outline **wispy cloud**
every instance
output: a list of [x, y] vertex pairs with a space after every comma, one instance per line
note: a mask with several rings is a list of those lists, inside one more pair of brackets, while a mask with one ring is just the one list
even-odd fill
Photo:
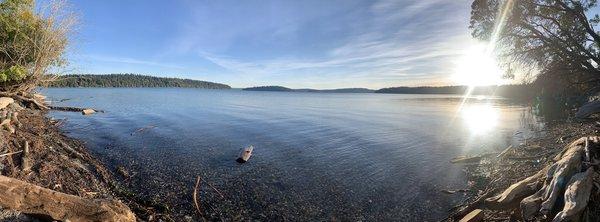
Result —
[[390, 86], [390, 84], [447, 84], [447, 78], [450, 73], [453, 59], [460, 55], [461, 51], [470, 41], [466, 30], [465, 15], [455, 16], [451, 10], [461, 7], [465, 2], [452, 2], [436, 0], [427, 0], [406, 2], [386, 0], [375, 2], [368, 10], [375, 16], [361, 27], [362, 32], [355, 32], [343, 39], [344, 41], [323, 51], [323, 55], [306, 58], [298, 58], [293, 55], [283, 58], [272, 58], [260, 59], [240, 57], [233, 55], [211, 53], [200, 49], [199, 55], [217, 65], [243, 76], [247, 79], [255, 79], [257, 83], [275, 79], [296, 83], [295, 85], [303, 86], [307, 79], [312, 79], [318, 82], [328, 82], [332, 87], [342, 82], [355, 82], [355, 85], [365, 84], [377, 87]]
[[167, 68], [178, 69], [183, 69], [184, 67], [180, 65], [166, 63], [150, 61], [124, 57], [105, 56], [99, 55], [83, 55], [78, 59], [83, 60], [94, 61], [98, 62], [119, 63], [130, 64], [150, 66]]

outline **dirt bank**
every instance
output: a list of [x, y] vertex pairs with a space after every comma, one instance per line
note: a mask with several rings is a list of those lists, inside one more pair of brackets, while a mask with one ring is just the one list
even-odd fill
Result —
[[[467, 198], [464, 204], [451, 209], [451, 216], [446, 220], [451, 221], [458, 221], [467, 213], [471, 212], [475, 209], [483, 209], [482, 221], [523, 221], [518, 203], [513, 206], [495, 210], [484, 204], [473, 204], [479, 200], [483, 201], [504, 191], [510, 186], [539, 172], [556, 161], [556, 157], [572, 142], [582, 137], [595, 136], [600, 135], [600, 124], [598, 117], [581, 121], [558, 121], [547, 123], [542, 137], [532, 138], [521, 144], [484, 157], [479, 163], [466, 164], [464, 169], [469, 179], [469, 191], [464, 194]], [[600, 221], [600, 191], [598, 186], [599, 180], [597, 167], [592, 167], [596, 173], [593, 177], [594, 186], [591, 193], [586, 216], [591, 214], [590, 221]], [[544, 221], [553, 219], [537, 216], [534, 221]], [[458, 193], [454, 195], [464, 195]]]

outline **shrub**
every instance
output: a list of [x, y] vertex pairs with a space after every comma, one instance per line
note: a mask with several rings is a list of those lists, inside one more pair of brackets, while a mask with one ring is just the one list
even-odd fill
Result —
[[54, 1], [35, 12], [35, 5], [33, 0], [0, 0], [0, 91], [15, 92], [30, 91], [47, 80], [51, 76], [47, 75], [49, 70], [57, 70], [65, 65], [64, 52], [67, 46], [69, 35], [75, 21], [75, 17], [64, 9], [64, 4], [59, 1]]

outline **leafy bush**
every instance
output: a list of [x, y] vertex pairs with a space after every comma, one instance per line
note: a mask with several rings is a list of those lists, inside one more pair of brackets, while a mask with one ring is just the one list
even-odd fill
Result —
[[27, 70], [22, 66], [18, 65], [14, 65], [7, 69], [3, 70], [0, 74], [0, 82], [15, 81], [19, 81], [24, 79], [27, 75]]
[[47, 78], [48, 70], [65, 64], [63, 54], [68, 42], [68, 35], [75, 20], [73, 16], [64, 12], [61, 1], [54, 1], [49, 5], [42, 7], [36, 14], [34, 0], [0, 0], [0, 90], [9, 92], [26, 91], [32, 90]]

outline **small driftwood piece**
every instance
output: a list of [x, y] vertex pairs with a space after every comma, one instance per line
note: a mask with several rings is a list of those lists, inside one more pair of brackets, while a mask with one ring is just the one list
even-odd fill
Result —
[[472, 211], [460, 220], [459, 222], [478, 222], [483, 220], [484, 219], [484, 215], [482, 210], [480, 209], [476, 209]]
[[81, 160], [85, 160], [86, 159], [81, 152], [78, 151], [69, 146], [67, 143], [62, 140], [58, 140], [59, 143], [64, 150], [72, 156], [72, 157], [77, 158]]
[[2, 154], [0, 154], [0, 157], [3, 157], [12, 155], [17, 154], [23, 152], [21, 151], [15, 151], [17, 152], [13, 152]]
[[132, 222], [136, 221], [135, 216], [126, 205], [116, 200], [102, 199], [87, 199], [72, 195], [61, 193], [9, 177], [0, 176], [0, 205], [4, 208], [20, 211], [24, 213], [36, 215], [47, 218], [51, 220], [68, 221], [119, 221]]
[[235, 160], [239, 163], [244, 163], [248, 161], [252, 154], [254, 148], [253, 146], [249, 146], [245, 148], [240, 152], [240, 153], [237, 159]]
[[510, 145], [498, 155], [497, 154], [497, 158], [502, 158], [509, 154], [509, 152], [513, 150], [513, 146], [511, 145]]
[[452, 163], [475, 163], [479, 162], [482, 158], [481, 156], [468, 157], [466, 156], [458, 156], [460, 157], [456, 157], [449, 161]]
[[26, 172], [30, 170], [31, 168], [31, 166], [29, 158], [29, 145], [28, 141], [25, 141], [24, 144], [22, 155], [21, 167], [22, 171]]
[[471, 190], [467, 189], [460, 189], [454, 190], [442, 189], [444, 190], [440, 190], [440, 192], [448, 194], [454, 194], [458, 192], [467, 192]]

